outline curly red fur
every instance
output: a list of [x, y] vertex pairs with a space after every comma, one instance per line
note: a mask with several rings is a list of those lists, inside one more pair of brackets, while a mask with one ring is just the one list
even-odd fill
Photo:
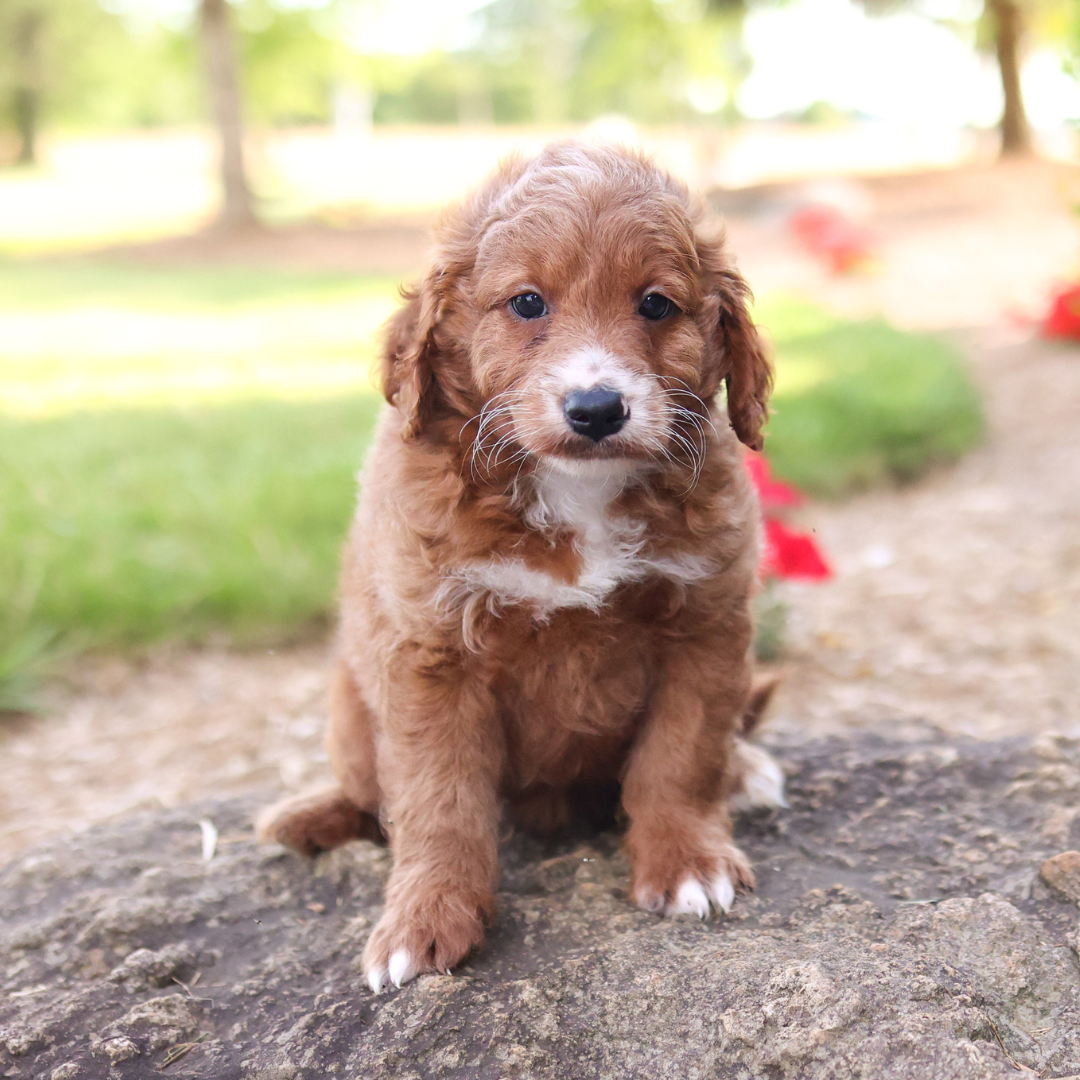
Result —
[[[725, 904], [725, 890], [753, 884], [749, 866], [732, 841], [726, 801], [740, 785], [736, 737], [751, 694], [749, 603], [757, 564], [757, 507], [742, 465], [742, 443], [759, 448], [772, 372], [747, 311], [748, 290], [683, 188], [643, 158], [621, 150], [564, 143], [507, 165], [439, 225], [430, 269], [390, 324], [382, 372], [388, 403], [369, 458], [342, 574], [341, 657], [331, 716], [330, 749], [341, 792], [270, 816], [268, 833], [303, 850], [340, 836], [345, 824], [373, 836], [377, 819], [388, 834], [395, 862], [384, 915], [367, 945], [364, 964], [373, 987], [457, 964], [480, 939], [494, 909], [497, 828], [503, 802], [533, 827], [563, 823], [569, 790], [621, 783], [637, 903], [657, 912]], [[564, 395], [592, 379], [616, 386], [627, 404], [626, 426], [610, 438], [587, 439], [566, 424]], [[519, 318], [509, 301], [528, 291], [544, 298], [543, 317]], [[670, 316], [646, 319], [638, 308], [652, 291], [673, 303]], [[334, 817], [320, 832], [311, 821], [318, 804]], [[362, 821], [342, 813], [342, 798], [362, 812]]]

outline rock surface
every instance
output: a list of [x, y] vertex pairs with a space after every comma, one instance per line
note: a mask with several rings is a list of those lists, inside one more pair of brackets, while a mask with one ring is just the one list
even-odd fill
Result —
[[[657, 920], [627, 903], [627, 870], [615, 833], [583, 833], [549, 845], [515, 837], [505, 844], [499, 921], [484, 949], [453, 977], [425, 977], [396, 993], [374, 998], [359, 977], [359, 953], [379, 910], [390, 859], [370, 843], [354, 843], [313, 863], [253, 843], [248, 823], [254, 804], [234, 801], [139, 817], [38, 847], [0, 873], [0, 977], [0, 1076], [49, 1080], [167, 1076], [213, 1080], [512, 1078], [823, 1078], [995, 1080], [1028, 1072], [1047, 1078], [1080, 1074], [1080, 974], [1077, 908], [1038, 877], [1044, 860], [1080, 845], [1080, 741], [1056, 738], [1038, 744], [950, 742], [932, 734], [917, 742], [889, 742], [870, 736], [778, 746], [789, 775], [790, 810], [742, 820], [738, 836], [756, 864], [760, 887], [721, 921]], [[203, 861], [201, 819], [211, 819], [220, 834], [213, 859]]]
[[1080, 851], [1073, 850], [1061, 853], [1046, 860], [1040, 869], [1040, 876], [1045, 883], [1068, 899], [1080, 901]]

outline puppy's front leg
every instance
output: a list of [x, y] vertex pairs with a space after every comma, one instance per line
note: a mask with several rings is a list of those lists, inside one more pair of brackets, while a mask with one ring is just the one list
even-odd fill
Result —
[[494, 913], [493, 893], [497, 876], [498, 781], [503, 759], [502, 734], [490, 689], [453, 659], [411, 648], [399, 655], [389, 674], [385, 719], [377, 746], [380, 785], [384, 794], [384, 812], [395, 864], [387, 888], [385, 910], [366, 947], [362, 963], [369, 984], [376, 993], [391, 983], [399, 987], [423, 971], [450, 971], [483, 939], [484, 926]]
[[667, 915], [686, 913], [707, 917], [711, 906], [728, 912], [738, 888], [753, 888], [754, 878], [747, 859], [733, 843], [726, 801], [733, 734], [749, 688], [749, 673], [743, 661], [724, 663], [712, 651], [690, 649], [669, 660], [651, 704], [650, 713], [632, 751], [623, 788], [623, 803], [630, 820], [627, 841], [633, 866], [633, 899], [643, 909]]

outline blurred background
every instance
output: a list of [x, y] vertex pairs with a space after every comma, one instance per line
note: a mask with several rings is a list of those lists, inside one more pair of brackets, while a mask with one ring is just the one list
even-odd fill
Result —
[[733, 254], [758, 296], [755, 315], [778, 360], [775, 413], [757, 476], [769, 525], [757, 653], [786, 674], [772, 729], [781, 738], [872, 726], [892, 736], [935, 729], [973, 737], [1080, 732], [1080, 142], [1080, 2], [1073, 0], [25, 0], [0, 0], [0, 755], [0, 857], [48, 834], [140, 808], [247, 790], [295, 790], [323, 776], [322, 732], [338, 552], [355, 497], [355, 476], [380, 402], [369, 377], [380, 325], [421, 265], [432, 219], [510, 152], [531, 153], [553, 138], [597, 138], [645, 148], [725, 218]]

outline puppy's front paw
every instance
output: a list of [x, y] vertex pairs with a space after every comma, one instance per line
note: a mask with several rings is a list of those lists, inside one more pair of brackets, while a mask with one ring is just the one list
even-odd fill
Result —
[[369, 986], [377, 994], [393, 986], [399, 988], [420, 974], [437, 971], [448, 974], [483, 940], [485, 923], [491, 915], [492, 907], [482, 899], [448, 892], [420, 897], [405, 904], [389, 905], [372, 933], [363, 954], [363, 970]]
[[754, 875], [744, 854], [735, 845], [725, 844], [709, 854], [702, 853], [684, 858], [679, 864], [665, 858], [648, 869], [640, 860], [635, 876], [633, 895], [638, 906], [649, 912], [667, 916], [690, 914], [706, 919], [713, 909], [717, 914], [730, 912], [737, 891], [754, 888]]

